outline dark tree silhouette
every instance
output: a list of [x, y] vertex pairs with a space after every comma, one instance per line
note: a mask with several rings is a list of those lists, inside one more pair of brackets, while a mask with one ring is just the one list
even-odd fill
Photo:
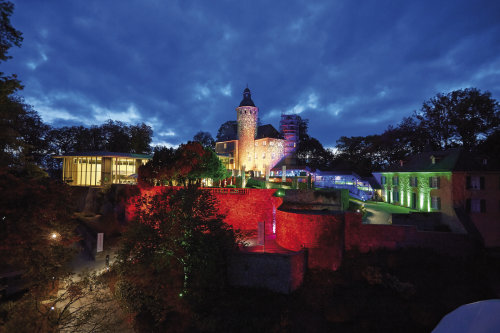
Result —
[[194, 135], [193, 140], [193, 141], [198, 142], [204, 147], [207, 148], [215, 149], [215, 141], [210, 133], [208, 132], [199, 131], [198, 133]]

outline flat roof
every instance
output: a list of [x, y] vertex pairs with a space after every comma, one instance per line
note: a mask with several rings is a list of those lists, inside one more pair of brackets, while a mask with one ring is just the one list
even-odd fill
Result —
[[130, 153], [110, 152], [72, 152], [70, 153], [66, 153], [62, 155], [58, 155], [52, 156], [53, 158], [76, 157], [121, 157], [125, 158], [146, 159], [152, 159], [153, 155], [141, 154]]

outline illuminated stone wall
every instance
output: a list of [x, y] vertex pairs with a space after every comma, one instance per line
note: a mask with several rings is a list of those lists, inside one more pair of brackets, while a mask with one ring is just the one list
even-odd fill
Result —
[[258, 112], [258, 108], [251, 106], [241, 106], [236, 108], [237, 116], [237, 120], [238, 128], [237, 126], [238, 140], [238, 154], [239, 152], [238, 161], [238, 170], [244, 166], [246, 170], [251, 170], [254, 165], [254, 155], [255, 157], [254, 141], [256, 136]]
[[285, 140], [272, 138], [264, 138], [255, 140], [254, 145], [255, 146], [254, 161], [255, 161], [254, 170], [258, 171], [265, 175], [266, 168], [271, 169], [280, 161], [284, 158], [284, 144]]

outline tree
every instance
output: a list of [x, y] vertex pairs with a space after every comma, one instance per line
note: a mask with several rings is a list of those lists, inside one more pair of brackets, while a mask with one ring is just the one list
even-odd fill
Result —
[[439, 94], [424, 103], [421, 110], [416, 116], [428, 133], [430, 137], [434, 139], [433, 144], [435, 148], [444, 149], [459, 145], [467, 149], [471, 149], [475, 147], [477, 143], [489, 135], [500, 123], [500, 116], [499, 105], [495, 100], [491, 98], [491, 93], [487, 92], [483, 93], [479, 90], [475, 88], [469, 88], [452, 91], [446, 94]]
[[216, 140], [218, 142], [230, 140], [233, 140], [237, 138], [237, 121], [227, 121], [221, 125], [217, 133]]
[[151, 146], [150, 146], [152, 139], [153, 132], [152, 128], [144, 123], [140, 123], [142, 124], [133, 125], [129, 127], [131, 145], [130, 143], [132, 153], [147, 154], [151, 152]]
[[236, 235], [232, 228], [223, 222], [223, 217], [217, 214], [216, 199], [207, 191], [191, 187], [183, 189], [166, 188], [160, 193], [152, 196], [144, 195], [138, 198], [136, 204], [136, 216], [124, 235], [123, 242], [118, 257], [120, 277], [118, 287], [121, 300], [135, 316], [136, 320], [153, 324], [148, 330], [165, 329], [168, 325], [179, 320], [186, 311], [186, 306], [196, 309], [199, 305], [209, 305], [225, 286], [228, 255], [236, 246]]
[[13, 46], [20, 47], [23, 40], [22, 33], [13, 27], [10, 22], [10, 17], [12, 14], [14, 9], [14, 5], [9, 1], [0, 0], [0, 5], [0, 61], [5, 61], [12, 57], [7, 55], [9, 49]]
[[200, 131], [193, 137], [193, 141], [198, 142], [204, 147], [207, 148], [215, 149], [215, 141], [209, 132], [206, 132]]
[[153, 156], [153, 159], [139, 169], [139, 181], [144, 184], [154, 185], [158, 182], [163, 184], [167, 183], [172, 184], [174, 182], [186, 185], [193, 185], [200, 186], [202, 178], [210, 178], [216, 181], [224, 179], [228, 177], [227, 171], [222, 163], [215, 153], [211, 148], [205, 148], [198, 142], [189, 142], [179, 146], [177, 150], [170, 148], [164, 148], [156, 150]]
[[94, 273], [82, 273], [77, 277], [67, 277], [58, 281], [58, 286], [50, 293], [39, 294], [29, 291], [18, 301], [4, 303], [0, 308], [0, 312], [4, 312], [4, 321], [0, 320], [0, 332], [57, 332], [61, 331], [80, 332], [122, 332], [126, 327], [119, 315], [117, 306], [108, 286], [105, 276]]

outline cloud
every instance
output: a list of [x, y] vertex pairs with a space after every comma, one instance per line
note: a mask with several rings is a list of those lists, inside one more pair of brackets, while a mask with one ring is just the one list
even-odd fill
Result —
[[70, 123], [87, 125], [111, 119], [129, 122], [145, 122], [154, 128], [154, 142], [185, 142], [200, 130], [215, 133], [223, 122], [236, 119], [235, 109], [239, 104], [242, 92], [248, 82], [261, 117], [277, 127], [281, 112], [293, 112], [309, 119], [310, 134], [328, 146], [333, 146], [338, 137], [379, 133], [391, 124], [395, 124], [437, 93], [473, 86], [490, 91], [495, 99], [500, 99], [500, 84], [497, 78], [500, 71], [500, 22], [497, 14], [500, 10], [499, 1], [454, 1], [452, 6], [445, 2], [424, 1], [395, 3], [388, 0], [368, 0], [361, 4], [345, 0], [335, 1], [239, 2], [129, 1], [126, 6], [96, 0], [52, 2], [17, 0], [12, 22], [24, 35], [23, 47], [11, 49], [12, 59], [2, 64], [4, 73], [17, 73], [25, 86], [21, 93], [47, 121], [57, 126]]

